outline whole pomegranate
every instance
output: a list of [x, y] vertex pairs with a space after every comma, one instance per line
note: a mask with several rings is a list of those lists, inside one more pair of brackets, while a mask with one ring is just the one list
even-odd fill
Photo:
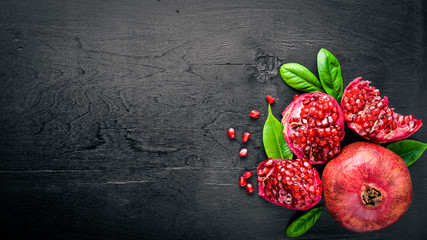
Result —
[[359, 135], [367, 139], [377, 143], [380, 143], [396, 141], [404, 139], [416, 132], [422, 125], [422, 121], [414, 119], [413, 115], [403, 116], [394, 112], [394, 109], [389, 107], [388, 97], [381, 98], [379, 90], [372, 86], [369, 87], [370, 81], [361, 81], [362, 77], [358, 77], [351, 82], [345, 89], [341, 103], [341, 107], [344, 113], [345, 120], [348, 127]]
[[402, 159], [397, 155], [388, 149], [372, 143], [362, 142], [356, 142], [344, 147], [340, 155], [330, 161], [326, 166], [322, 175], [324, 191], [324, 202], [326, 207], [333, 218], [346, 228], [355, 232], [367, 232], [382, 229], [390, 225], [396, 221], [406, 212], [412, 200], [412, 187], [410, 175], [407, 167]]
[[316, 205], [321, 200], [322, 184], [318, 172], [312, 166], [307, 159], [303, 160], [299, 159], [294, 160], [278, 159], [268, 159], [260, 163], [257, 169], [257, 176], [259, 195], [268, 201], [283, 207], [296, 210], [306, 210]]
[[289, 106], [283, 112], [282, 124], [284, 125], [283, 133], [287, 143], [292, 152], [299, 158], [307, 158], [313, 164], [318, 164], [325, 163], [335, 156], [340, 152], [340, 145], [341, 141], [344, 137], [344, 119], [341, 108], [334, 98], [324, 93], [319, 92], [303, 94], [295, 98]]

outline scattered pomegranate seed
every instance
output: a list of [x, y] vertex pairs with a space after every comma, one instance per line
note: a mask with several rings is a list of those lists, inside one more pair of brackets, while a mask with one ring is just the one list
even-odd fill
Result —
[[275, 102], [275, 98], [270, 95], [267, 95], [266, 98], [267, 102], [270, 104], [274, 103]]
[[260, 112], [256, 110], [252, 110], [249, 115], [250, 117], [255, 118], [255, 119], [259, 117], [260, 113]]
[[245, 132], [242, 137], [242, 141], [245, 142], [246, 142], [250, 139], [251, 135], [249, 132]]
[[246, 191], [249, 193], [253, 193], [254, 192], [254, 188], [252, 184], [251, 183], [247, 183], [246, 186]]
[[239, 153], [240, 156], [243, 157], [247, 156], [248, 151], [245, 147], [244, 149], [241, 149]]
[[244, 178], [247, 179], [253, 176], [253, 172], [249, 171], [246, 171], [243, 175]]
[[246, 178], [244, 178], [243, 176], [239, 178], [239, 185], [240, 187], [244, 187], [246, 184]]
[[234, 139], [236, 135], [234, 128], [229, 128], [227, 132], [228, 136], [230, 139]]

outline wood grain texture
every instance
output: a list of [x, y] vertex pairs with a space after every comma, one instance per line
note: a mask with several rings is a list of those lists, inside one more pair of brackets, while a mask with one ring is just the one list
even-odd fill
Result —
[[[277, 68], [285, 62], [297, 62], [316, 72], [316, 51], [325, 47], [340, 60], [345, 86], [357, 75], [369, 79], [389, 97], [392, 106], [402, 114], [412, 113], [418, 118], [427, 120], [427, 69], [426, 2], [419, 0], [365, 1], [232, 1], [158, 0], [136, 1], [24, 1], [0, 1], [0, 207], [0, 234], [2, 239], [285, 239], [285, 228], [297, 212], [271, 205], [256, 195], [249, 195], [237, 185], [238, 177], [246, 170], [255, 170], [258, 163], [266, 159], [262, 143], [262, 128], [267, 115], [265, 95], [269, 94], [278, 98], [272, 109], [277, 118], [297, 92], [286, 86], [278, 75]], [[382, 231], [366, 234], [356, 234], [341, 228], [325, 210], [318, 222], [302, 239], [421, 239], [424, 235], [424, 218], [427, 214], [427, 156], [423, 157], [410, 168], [413, 183], [414, 199], [409, 210], [397, 223]], [[234, 126], [239, 139], [244, 131], [251, 131], [252, 137], [248, 143], [227, 139], [225, 130]], [[423, 126], [411, 139], [427, 142], [427, 130]], [[258, 120], [249, 119], [248, 114], [254, 108], [262, 113]], [[245, 159], [238, 158], [238, 152], [244, 145], [250, 152]], [[348, 131], [343, 144], [360, 139]]]

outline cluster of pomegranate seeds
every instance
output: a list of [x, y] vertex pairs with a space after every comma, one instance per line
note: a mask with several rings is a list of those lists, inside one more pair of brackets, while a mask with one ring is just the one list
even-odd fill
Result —
[[321, 96], [315, 94], [301, 99], [303, 105], [300, 111], [299, 116], [290, 118], [289, 125], [293, 132], [290, 136], [290, 139], [294, 144], [299, 146], [303, 153], [303, 157], [310, 159], [314, 159], [318, 162], [326, 162], [340, 152], [340, 144], [343, 133], [343, 128], [336, 124], [339, 117], [338, 107], [332, 103], [332, 97], [325, 94]]
[[249, 151], [245, 148], [244, 148], [240, 150], [239, 154], [242, 158], [243, 157], [247, 156], [248, 152]]
[[270, 95], [267, 95], [266, 98], [267, 102], [270, 104], [274, 103], [275, 102], [275, 98]]
[[[253, 176], [253, 172], [249, 171], [246, 171], [239, 179], [239, 186], [244, 187], [248, 193], [254, 193], [255, 189], [251, 183], [247, 183], [247, 179]], [[234, 139], [236, 137], [236, 133], [234, 129], [230, 128], [227, 132], [228, 136], [230, 139]], [[259, 118], [260, 112], [256, 110], [252, 110], [249, 114], [249, 116], [255, 119]], [[246, 142], [250, 139], [251, 135], [249, 132], [245, 132], [242, 136], [242, 142]], [[239, 154], [242, 158], [243, 157], [247, 156], [248, 152], [249, 151], [245, 148], [244, 148], [240, 150]], [[272, 95], [267, 95], [266, 98], [267, 102], [270, 104], [274, 103], [275, 101], [274, 97], [270, 96]]]
[[[230, 139], [234, 139], [236, 137], [236, 133], [234, 129], [235, 128], [229, 128], [227, 132], [227, 134]], [[242, 136], [242, 140], [243, 142], [247, 142], [250, 139], [251, 135], [249, 132], [245, 132]], [[245, 148], [244, 148], [240, 150], [239, 154], [242, 158], [243, 157], [247, 156], [248, 150]]]
[[377, 89], [373, 86], [369, 86], [370, 81], [360, 81], [362, 78], [356, 78], [345, 90], [341, 105], [342, 109], [344, 113], [344, 117], [350, 129], [354, 130], [361, 136], [378, 143], [391, 141], [395, 141], [403, 139], [414, 133], [422, 124], [420, 120], [416, 120], [413, 115], [404, 116], [394, 112], [394, 109], [388, 106], [388, 97], [381, 98], [379, 89]]
[[[383, 128], [386, 134], [397, 128], [397, 124], [393, 122], [394, 117], [393, 110], [385, 106], [380, 96], [380, 91], [372, 86], [368, 86], [368, 81], [362, 81], [361, 84], [354, 88], [349, 93], [352, 97], [344, 96], [343, 100], [344, 104], [344, 116], [346, 121], [352, 121], [363, 128], [365, 131], [358, 132], [363, 136], [367, 134], [372, 135], [379, 132]], [[415, 121], [411, 121], [415, 118], [411, 114], [405, 117], [401, 115], [398, 121], [401, 125], [411, 123], [412, 127], [415, 127]]]
[[246, 187], [246, 191], [249, 193], [253, 193], [255, 191], [253, 185], [251, 183], [247, 183], [246, 179], [247, 179], [253, 176], [253, 173], [250, 171], [246, 171], [239, 179], [239, 186], [242, 187]]
[[318, 173], [312, 166], [307, 159], [286, 160], [284, 159], [276, 162], [272, 159], [268, 159], [258, 166], [257, 175], [257, 180], [260, 186], [263, 190], [263, 197], [272, 202], [279, 205], [300, 210], [308, 207], [314, 206], [320, 199], [322, 191], [322, 185]]
[[227, 132], [227, 134], [230, 139], [234, 139], [236, 135], [235, 129], [233, 128], [229, 128]]
[[251, 135], [249, 132], [245, 132], [242, 137], [242, 141], [245, 142], [246, 142], [250, 139]]
[[249, 114], [250, 117], [255, 118], [255, 119], [259, 117], [260, 113], [260, 112], [256, 110], [252, 110]]

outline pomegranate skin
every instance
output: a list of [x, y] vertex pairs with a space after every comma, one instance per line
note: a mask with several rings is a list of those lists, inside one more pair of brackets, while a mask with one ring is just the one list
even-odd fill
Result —
[[[341, 148], [340, 143], [345, 136], [344, 127], [344, 120], [343, 113], [340, 106], [333, 97], [321, 92], [314, 92], [295, 96], [291, 104], [283, 111], [282, 115], [283, 117], [281, 121], [284, 127], [283, 134], [290, 149], [298, 158], [308, 158], [311, 164], [323, 164], [327, 162], [339, 153]], [[334, 113], [330, 111], [322, 111], [326, 114], [320, 119], [316, 116], [310, 114], [304, 119], [301, 117], [303, 108], [312, 103], [313, 96], [317, 96], [320, 98], [318, 99], [328, 97], [330, 103], [336, 112]], [[319, 129], [325, 130], [332, 127], [339, 127], [335, 141], [331, 140], [335, 137], [331, 135], [327, 136], [319, 136], [316, 130]], [[330, 122], [328, 121], [326, 125], [320, 127], [317, 123], [313, 126], [309, 119], [312, 118], [316, 121], [330, 119], [331, 115], [328, 114], [335, 114], [337, 117]], [[326, 139], [326, 144], [320, 146], [319, 142], [313, 141], [317, 138], [322, 138]], [[301, 146], [295, 143], [302, 139], [307, 139], [306, 146]], [[314, 130], [315, 134], [310, 141], [308, 132], [310, 130]], [[291, 121], [296, 118], [299, 120], [303, 119], [303, 122], [296, 124]], [[308, 154], [304, 152], [304, 148], [309, 145]], [[318, 153], [317, 157], [312, 151], [317, 148]], [[298, 134], [300, 135], [293, 140], [292, 138], [294, 134]], [[309, 104], [303, 104], [308, 99], [310, 99]], [[300, 126], [299, 128], [295, 129], [295, 125]], [[314, 148], [314, 143], [318, 146]]]
[[[339, 155], [328, 163], [325, 168], [322, 175], [324, 194], [324, 202], [326, 207], [333, 218], [345, 228], [352, 231], [361, 233], [374, 231], [382, 229], [394, 223], [406, 212], [410, 205], [412, 200], [412, 185], [410, 175], [407, 167], [404, 161], [397, 155], [391, 151], [385, 148], [375, 144], [364, 142], [357, 142], [344, 147]], [[370, 196], [369, 192], [375, 193]]]

